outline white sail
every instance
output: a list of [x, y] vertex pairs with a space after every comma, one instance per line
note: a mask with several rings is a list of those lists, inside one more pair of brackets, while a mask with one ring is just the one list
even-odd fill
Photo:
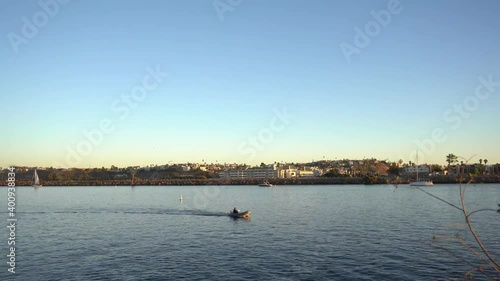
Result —
[[40, 183], [39, 177], [36, 170], [35, 169], [34, 176], [34, 182], [33, 186], [38, 187], [36, 186], [41, 186]]

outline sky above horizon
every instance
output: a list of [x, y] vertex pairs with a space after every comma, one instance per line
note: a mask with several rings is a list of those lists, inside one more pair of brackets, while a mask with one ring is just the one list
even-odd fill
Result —
[[322, 1], [275, 1], [253, 0], [187, 1], [183, 0], [161, 1], [2, 1], [0, 12], [0, 77], [0, 117], [2, 127], [0, 167], [11, 165], [78, 167], [125, 166], [191, 162], [234, 163], [308, 162], [312, 160], [374, 158], [415, 162], [417, 149], [420, 163], [445, 163], [446, 154], [452, 153], [475, 162], [485, 158], [491, 164], [500, 162], [498, 115], [500, 104], [500, 16], [500, 2], [492, 0], [478, 1]]

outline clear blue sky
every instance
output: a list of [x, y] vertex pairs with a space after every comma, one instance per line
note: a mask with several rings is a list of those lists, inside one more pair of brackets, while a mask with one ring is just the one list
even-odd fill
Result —
[[[2, 128], [0, 166], [15, 165], [99, 167], [158, 164], [173, 162], [240, 162], [253, 163], [283, 161], [297, 162], [322, 159], [375, 157], [379, 159], [414, 161], [412, 154], [418, 147], [416, 141], [431, 138], [433, 130], [440, 127], [447, 140], [436, 143], [433, 151], [421, 151], [421, 162], [444, 164], [447, 153], [500, 163], [498, 112], [500, 105], [500, 85], [482, 89], [484, 99], [473, 98], [480, 76], [500, 82], [500, 2], [495, 0], [475, 1], [400, 1], [399, 14], [392, 14], [390, 22], [371, 38], [370, 42], [347, 60], [340, 46], [342, 42], [355, 46], [355, 27], [362, 29], [375, 18], [369, 12], [385, 10], [391, 1], [283, 1], [245, 0], [219, 17], [212, 1], [73, 1], [62, 3], [44, 25], [44, 10], [37, 1], [2, 1], [0, 12], [0, 96], [0, 117]], [[113, 102], [141, 85], [149, 67], [153, 69], [157, 67], [170, 74], [126, 115], [114, 109]], [[110, 119], [115, 131], [103, 135], [102, 141], [92, 146], [88, 155], [79, 154], [79, 161], [68, 156], [68, 148], [76, 151], [79, 144], [87, 141], [82, 131], [98, 129], [102, 119]], [[272, 122], [283, 108], [294, 117], [287, 124]], [[468, 116], [462, 118], [452, 107], [470, 101]], [[24, 16], [30, 24], [41, 24], [35, 34], [26, 33]], [[250, 144], [248, 137], [257, 137], [257, 144]]]

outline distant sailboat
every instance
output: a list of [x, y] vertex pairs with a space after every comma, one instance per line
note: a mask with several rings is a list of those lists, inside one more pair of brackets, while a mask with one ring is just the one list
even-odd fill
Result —
[[135, 172], [132, 172], [131, 187], [135, 187], [135, 182], [134, 184], [135, 178]]
[[34, 181], [33, 186], [36, 187], [42, 187], [41, 183], [40, 185], [40, 180], [36, 170], [35, 168], [33, 179], [34, 177]]
[[416, 182], [412, 182], [411, 181], [410, 186], [433, 186], [433, 182], [431, 181], [419, 181], [419, 172], [418, 155], [418, 149], [416, 154], [417, 160], [416, 158], [417, 163], [416, 170], [416, 178], [417, 176]]

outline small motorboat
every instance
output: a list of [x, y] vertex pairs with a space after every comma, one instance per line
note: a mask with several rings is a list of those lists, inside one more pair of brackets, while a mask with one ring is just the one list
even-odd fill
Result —
[[248, 218], [251, 213], [251, 211], [250, 210], [246, 210], [248, 211], [235, 213], [233, 211], [229, 212], [228, 216], [235, 218]]
[[261, 187], [275, 187], [275, 185], [269, 183], [269, 182], [266, 181], [258, 185]]

